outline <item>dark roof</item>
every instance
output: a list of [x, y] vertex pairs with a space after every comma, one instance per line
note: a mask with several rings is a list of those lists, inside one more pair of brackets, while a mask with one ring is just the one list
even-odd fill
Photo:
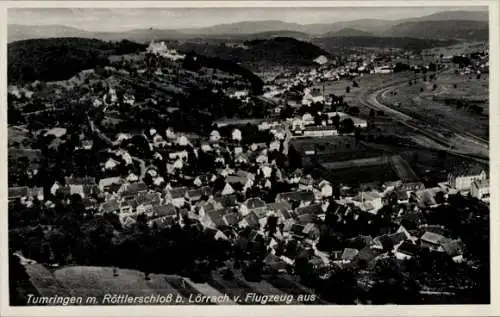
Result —
[[286, 210], [279, 210], [281, 211], [277, 211], [278, 216], [282, 216], [285, 219], [290, 219], [292, 216], [290, 212]]
[[188, 191], [188, 188], [186, 187], [177, 187], [169, 190], [169, 193], [173, 199], [184, 197]]
[[159, 206], [154, 209], [154, 213], [159, 216], [161, 217], [166, 216], [172, 216], [176, 215], [176, 208], [172, 204], [169, 204], [165, 205]]
[[161, 200], [160, 195], [159, 197], [158, 193], [143, 193], [138, 195], [137, 194], [136, 200], [138, 204], [150, 204], [152, 205], [159, 204]]
[[116, 183], [112, 183], [112, 184], [105, 186], [107, 187], [107, 191], [111, 193], [115, 193], [119, 191], [119, 189], [123, 186], [120, 184]]
[[462, 250], [463, 246], [462, 241], [458, 239], [454, 240], [450, 240], [442, 244], [443, 249], [448, 255], [452, 257], [457, 256], [462, 254]]
[[409, 198], [408, 193], [405, 191], [397, 191], [396, 194], [397, 199], [403, 201], [408, 200]]
[[341, 256], [342, 260], [348, 261], [352, 261], [357, 255], [359, 251], [355, 249], [349, 248], [345, 248]]
[[251, 212], [243, 218], [246, 220], [250, 227], [260, 227], [259, 220], [259, 219], [255, 213], [253, 212]]
[[296, 218], [297, 222], [304, 225], [310, 223], [314, 221], [314, 219], [313, 215], [309, 214], [303, 214], [297, 217]]
[[301, 207], [296, 209], [295, 212], [297, 215], [308, 214], [316, 215], [323, 214], [325, 213], [322, 208], [322, 205], [319, 203], [315, 204], [311, 204], [307, 206]]
[[126, 184], [125, 191], [121, 194], [124, 195], [136, 194], [142, 191], [146, 191], [147, 189], [147, 185], [143, 182], [138, 182], [136, 183]]
[[412, 256], [415, 255], [418, 250], [418, 246], [410, 241], [411, 240], [406, 240], [399, 246], [397, 250], [402, 253], [408, 255]]
[[210, 188], [208, 187], [202, 187], [200, 188], [192, 189], [187, 192], [188, 197], [193, 200], [194, 199], [199, 199], [204, 195], [208, 195], [209, 193]]
[[68, 185], [96, 185], [96, 178], [94, 177], [86, 177], [78, 178], [66, 177], [65, 179], [65, 183]]
[[268, 204], [268, 208], [271, 210], [278, 212], [279, 211], [283, 211], [287, 212], [291, 210], [292, 210], [292, 206], [286, 201], [279, 201], [281, 202], [276, 202]]
[[224, 220], [224, 216], [226, 212], [224, 209], [219, 209], [221, 210], [212, 210], [207, 212], [206, 214], [214, 223], [216, 227], [227, 225], [226, 224]]
[[404, 232], [398, 232], [400, 233], [396, 233], [388, 235], [388, 237], [392, 242], [395, 246], [396, 245], [407, 239], [406, 234], [405, 236]]
[[230, 195], [226, 195], [214, 198], [215, 201], [220, 203], [222, 206], [226, 207], [230, 207], [238, 205], [237, 195], [236, 194], [232, 194]]
[[241, 216], [239, 213], [235, 212], [229, 212], [224, 215], [225, 222], [226, 221], [229, 226], [236, 226], [239, 222], [241, 220]]
[[356, 257], [359, 260], [363, 260], [367, 262], [369, 262], [373, 260], [377, 255], [369, 246], [367, 246], [362, 249], [359, 252]]
[[172, 226], [175, 222], [175, 219], [171, 216], [163, 216], [165, 217], [161, 217], [151, 220], [151, 221], [152, 226], [154, 224], [159, 228], [164, 228]]
[[443, 236], [439, 234], [428, 231], [424, 233], [424, 234], [420, 239], [423, 241], [428, 242], [434, 244], [440, 244], [446, 240], [447, 239]]
[[86, 196], [94, 195], [95, 194], [99, 193], [99, 187], [95, 184], [84, 184], [83, 187], [83, 191]]
[[463, 163], [459, 164], [453, 164], [449, 170], [449, 173], [455, 177], [460, 176], [467, 176], [478, 175], [483, 171], [487, 172], [485, 170], [485, 169], [478, 164], [474, 164]]
[[305, 201], [314, 201], [315, 197], [313, 192], [311, 191], [293, 191], [295, 192], [290, 192], [280, 193], [277, 195], [277, 199], [279, 199], [287, 201], [298, 201], [296, 202]]
[[21, 187], [9, 187], [8, 190], [8, 198], [11, 199], [19, 198], [24, 197], [28, 195], [28, 188], [25, 186]]
[[119, 204], [117, 201], [110, 201], [102, 204], [102, 208], [104, 212], [112, 212], [117, 211], [120, 209]]
[[291, 232], [294, 234], [298, 235], [302, 235], [305, 233], [303, 233], [305, 226], [301, 224], [293, 224], [291, 228]]
[[260, 208], [265, 208], [266, 206], [266, 204], [262, 199], [258, 198], [250, 198], [245, 201], [245, 206], [250, 210]]

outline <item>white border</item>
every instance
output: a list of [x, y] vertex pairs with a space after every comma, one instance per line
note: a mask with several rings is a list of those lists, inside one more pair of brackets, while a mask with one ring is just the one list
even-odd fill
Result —
[[[491, 305], [479, 305], [385, 306], [182, 306], [123, 306], [117, 307], [105, 306], [80, 308], [76, 307], [8, 307], [8, 284], [7, 231], [7, 161], [6, 70], [0, 73], [0, 94], [1, 100], [0, 123], [2, 130], [0, 134], [1, 145], [4, 150], [0, 152], [1, 158], [4, 163], [0, 169], [0, 177], [5, 185], [0, 187], [0, 197], [4, 207], [0, 213], [0, 262], [1, 266], [0, 291], [1, 316], [186, 316], [251, 316], [255, 315], [270, 316], [411, 316], [486, 316], [500, 314], [500, 307], [497, 300], [499, 293], [496, 283], [499, 279], [498, 266], [499, 244], [496, 226], [499, 217], [495, 211], [499, 205], [498, 164], [490, 164], [491, 188], [491, 217], [490, 224], [491, 239]], [[196, 7], [326, 7], [404, 7], [489, 6], [490, 44], [490, 106], [490, 145], [491, 149], [490, 162], [498, 162], [500, 158], [499, 138], [500, 134], [500, 109], [498, 92], [500, 69], [498, 59], [500, 55], [499, 44], [499, 2], [494, 0], [468, 1], [415, 1], [239, 1], [128, 1], [124, 2], [114, 1], [6, 1], [0, 2], [0, 38], [3, 44], [0, 50], [0, 65], [3, 70], [7, 69], [6, 55], [7, 41], [6, 31], [7, 15], [7, 8], [77, 7], [82, 8], [124, 8], [169, 7], [173, 8]]]

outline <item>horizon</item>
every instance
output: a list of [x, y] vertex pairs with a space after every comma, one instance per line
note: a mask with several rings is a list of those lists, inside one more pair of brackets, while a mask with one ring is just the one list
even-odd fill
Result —
[[464, 11], [473, 12], [488, 12], [488, 7], [482, 6], [463, 6], [459, 7], [445, 6], [438, 7], [339, 7], [325, 8], [313, 7], [309, 8], [285, 7], [257, 8], [253, 7], [247, 8], [121, 8], [117, 9], [71, 8], [22, 8], [8, 9], [7, 18], [8, 25], [38, 26], [52, 26], [56, 25], [71, 27], [90, 32], [120, 32], [146, 28], [172, 30], [211, 27], [223, 24], [231, 24], [245, 22], [254, 22], [277, 21], [304, 25], [313, 24], [320, 24], [369, 19], [384, 20], [394, 20], [416, 18], [442, 12]]

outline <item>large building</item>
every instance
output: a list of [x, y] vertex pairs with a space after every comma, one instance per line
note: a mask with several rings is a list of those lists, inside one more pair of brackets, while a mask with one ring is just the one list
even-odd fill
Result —
[[448, 184], [453, 188], [459, 191], [471, 190], [472, 185], [474, 181], [484, 181], [487, 179], [487, 175], [485, 171], [481, 169], [477, 168], [473, 168], [461, 169], [456, 168], [455, 170], [449, 173], [448, 178]]

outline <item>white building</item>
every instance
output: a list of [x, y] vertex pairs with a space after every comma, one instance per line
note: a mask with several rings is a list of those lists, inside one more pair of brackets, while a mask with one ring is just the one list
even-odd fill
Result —
[[461, 191], [470, 190], [473, 182], [477, 180], [481, 181], [485, 181], [487, 178], [486, 172], [483, 170], [478, 173], [470, 172], [457, 172], [449, 175], [448, 178], [449, 185], [455, 189]]
[[489, 199], [490, 192], [489, 181], [488, 179], [477, 179], [472, 182], [471, 187], [471, 196], [472, 196], [478, 199]]

